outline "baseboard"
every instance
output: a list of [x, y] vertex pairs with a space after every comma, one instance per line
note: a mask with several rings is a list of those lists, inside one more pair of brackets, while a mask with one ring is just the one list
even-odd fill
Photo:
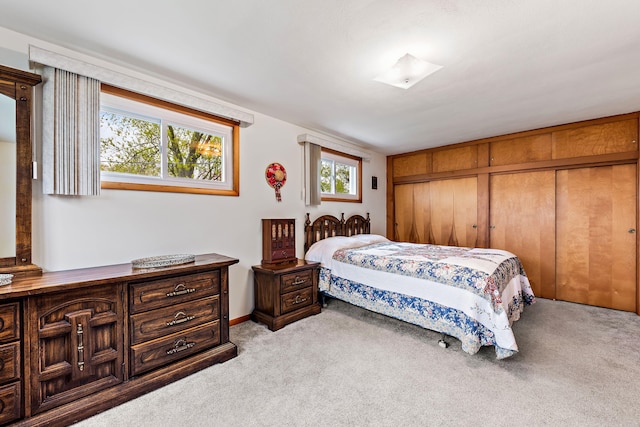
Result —
[[229, 322], [229, 326], [233, 326], [244, 322], [250, 320], [251, 316], [250, 313], [249, 315], [243, 316], [233, 319], [232, 318]]

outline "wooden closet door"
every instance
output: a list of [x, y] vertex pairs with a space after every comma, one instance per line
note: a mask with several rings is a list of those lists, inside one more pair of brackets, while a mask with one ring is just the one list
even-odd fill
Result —
[[475, 247], [477, 240], [477, 177], [432, 181], [430, 190], [431, 204], [431, 232], [433, 239], [432, 243], [440, 245]]
[[430, 212], [429, 182], [422, 183], [395, 185], [394, 189], [395, 205], [395, 214], [394, 240], [415, 243], [427, 243], [429, 238]]
[[636, 311], [636, 222], [637, 190], [636, 165], [607, 166], [557, 171], [557, 299], [629, 311]]
[[394, 240], [416, 243], [426, 243], [442, 245], [464, 246], [475, 247], [477, 239], [477, 229], [476, 225], [477, 211], [477, 178], [467, 178], [398, 185], [394, 186], [395, 204], [395, 225]]
[[490, 186], [490, 247], [510, 251], [518, 256], [523, 264], [535, 295], [545, 298], [555, 298], [555, 171], [537, 171], [537, 172], [497, 175], [491, 177]]

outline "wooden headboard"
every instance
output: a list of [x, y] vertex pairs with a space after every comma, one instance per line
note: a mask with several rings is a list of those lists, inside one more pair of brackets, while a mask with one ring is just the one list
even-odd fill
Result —
[[369, 213], [366, 214], [366, 218], [360, 215], [353, 215], [345, 220], [343, 212], [340, 219], [331, 215], [323, 215], [311, 222], [309, 213], [307, 213], [305, 224], [305, 241], [304, 248], [305, 254], [313, 243], [329, 237], [340, 236], [350, 236], [358, 234], [370, 234], [370, 220]]

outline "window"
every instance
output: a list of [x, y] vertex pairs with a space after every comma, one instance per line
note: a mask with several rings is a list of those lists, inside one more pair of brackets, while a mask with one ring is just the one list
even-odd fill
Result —
[[106, 85], [102, 85], [101, 97], [100, 126], [100, 160], [102, 188], [232, 195], [238, 195], [239, 160], [239, 125], [232, 121]]
[[362, 186], [362, 160], [361, 158], [338, 152], [330, 149], [322, 148], [320, 175], [320, 185], [323, 201], [337, 201], [362, 202], [361, 190]]

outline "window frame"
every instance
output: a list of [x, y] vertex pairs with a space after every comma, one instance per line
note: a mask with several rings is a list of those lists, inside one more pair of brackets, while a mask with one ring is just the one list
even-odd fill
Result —
[[230, 144], [231, 154], [222, 161], [229, 163], [225, 166], [231, 168], [231, 172], [226, 174], [225, 178], [232, 181], [227, 188], [216, 188], [195, 180], [191, 186], [188, 180], [156, 178], [158, 183], [140, 182], [148, 180], [137, 176], [131, 181], [126, 180], [127, 175], [107, 172], [101, 172], [101, 189], [110, 189], [167, 192], [235, 196], [239, 196], [240, 159], [239, 142], [239, 136], [240, 122], [224, 118], [170, 102], [151, 97], [103, 83], [101, 87], [101, 93], [136, 102], [142, 103], [160, 109], [216, 124], [230, 127], [231, 142], [225, 140], [225, 144]]
[[[343, 164], [348, 164], [355, 161], [356, 165], [356, 195], [349, 195], [330, 193], [325, 193], [321, 192], [321, 201], [342, 202], [362, 203], [362, 158], [324, 147], [321, 147], [321, 161], [325, 158], [324, 154], [326, 153], [339, 159], [342, 158], [346, 160], [350, 160], [350, 162], [346, 162]], [[319, 175], [318, 177], [319, 181], [321, 178]], [[335, 181], [335, 173], [333, 177]]]

